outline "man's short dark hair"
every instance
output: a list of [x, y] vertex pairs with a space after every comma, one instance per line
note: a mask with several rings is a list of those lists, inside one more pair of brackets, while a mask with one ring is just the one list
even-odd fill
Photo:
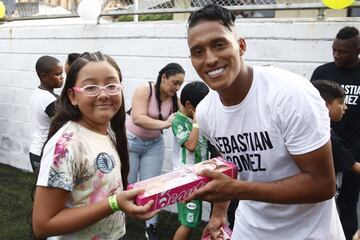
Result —
[[343, 28], [337, 33], [336, 38], [339, 39], [344, 40], [352, 38], [359, 35], [359, 30], [357, 28], [350, 26], [348, 26]]
[[231, 32], [231, 27], [233, 27], [235, 22], [236, 16], [234, 13], [227, 9], [218, 5], [214, 4], [208, 4], [206, 6], [191, 14], [188, 20], [188, 27], [189, 29], [196, 25], [198, 23], [202, 21], [218, 21], [223, 25], [229, 29]]
[[312, 83], [314, 86], [319, 92], [321, 96], [327, 103], [331, 103], [333, 100], [338, 99], [344, 99], [345, 97], [345, 92], [343, 88], [337, 83], [333, 81], [327, 80], [314, 80], [316, 81], [312, 81]]
[[35, 67], [39, 79], [41, 74], [48, 74], [53, 71], [54, 67], [56, 67], [60, 62], [59, 60], [51, 56], [48, 56], [47, 55], [40, 57], [37, 61]]
[[199, 102], [208, 94], [209, 90], [209, 89], [205, 83], [198, 81], [197, 81], [186, 84], [182, 90], [180, 96], [180, 100], [182, 105], [185, 106], [186, 101], [190, 102], [194, 108], [196, 108]]

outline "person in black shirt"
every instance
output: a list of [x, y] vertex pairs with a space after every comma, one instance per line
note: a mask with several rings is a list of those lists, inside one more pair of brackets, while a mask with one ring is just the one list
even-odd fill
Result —
[[[325, 100], [327, 108], [329, 109], [329, 116], [332, 122], [338, 122], [342, 119], [347, 107], [344, 101], [346, 96], [343, 88], [337, 83], [333, 81], [323, 80], [316, 80], [311, 82], [320, 93], [321, 97]], [[337, 183], [337, 191], [336, 198], [341, 191], [341, 189], [343, 174], [350, 170], [360, 175], [360, 163], [355, 161], [352, 155], [349, 151], [345, 146], [342, 140], [337, 135], [332, 129], [331, 134], [332, 151]]]
[[[335, 81], [341, 85], [345, 91], [345, 102], [348, 108], [346, 113], [340, 122], [332, 122], [332, 128], [337, 135], [343, 140], [344, 144], [349, 150], [356, 161], [360, 162], [360, 99], [360, 63], [359, 65], [360, 42], [359, 31], [354, 27], [343, 27], [337, 34], [332, 46], [334, 61], [323, 65], [315, 69], [311, 77], [311, 80], [323, 79]], [[356, 209], [359, 196], [360, 180], [360, 176], [349, 171], [344, 174], [343, 181], [342, 190], [337, 200], [340, 217], [344, 230], [345, 234], [347, 240], [352, 239], [353, 234], [356, 232], [358, 226]]]

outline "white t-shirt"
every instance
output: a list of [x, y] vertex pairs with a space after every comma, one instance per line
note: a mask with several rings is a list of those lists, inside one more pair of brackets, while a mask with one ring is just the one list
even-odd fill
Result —
[[[119, 157], [114, 144], [109, 135], [103, 135], [96, 133], [81, 126], [76, 123], [69, 121], [53, 136], [45, 146], [41, 162], [37, 185], [64, 189], [69, 192], [68, 198], [66, 202], [66, 207], [73, 208], [91, 204], [98, 202], [106, 198], [123, 190], [121, 174], [121, 165]], [[118, 239], [125, 234], [125, 215], [122, 211], [118, 211], [94, 224], [76, 233], [56, 237], [51, 239]]]
[[[217, 93], [212, 90], [197, 107], [197, 120], [205, 137], [212, 142], [225, 159], [236, 164], [239, 169], [239, 179], [254, 182], [271, 182], [298, 174], [299, 170], [290, 154], [299, 155], [318, 149], [330, 139], [330, 122], [327, 109], [324, 102], [317, 91], [308, 80], [287, 71], [271, 67], [254, 67], [252, 85], [245, 99], [238, 105], [227, 107], [222, 104]], [[232, 239], [239, 240], [273, 239], [280, 240], [320, 239], [335, 240], [345, 239], [333, 199], [312, 204], [273, 204], [255, 201], [240, 201], [236, 214], [236, 220]]]
[[41, 155], [41, 151], [45, 142], [47, 138], [50, 124], [50, 119], [46, 111], [47, 107], [57, 99], [54, 95], [47, 90], [39, 89], [41, 88], [36, 88], [33, 93], [30, 101], [31, 117], [32, 139], [30, 148], [30, 152], [34, 154], [39, 156]]

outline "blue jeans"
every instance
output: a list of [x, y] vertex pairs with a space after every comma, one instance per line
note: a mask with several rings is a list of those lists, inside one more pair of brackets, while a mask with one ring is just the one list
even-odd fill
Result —
[[[134, 183], [138, 181], [144, 180], [160, 175], [164, 158], [164, 141], [162, 135], [156, 138], [152, 139], [146, 139], [140, 138], [133, 134], [127, 131], [127, 135], [129, 152], [129, 172], [128, 179], [129, 183]], [[156, 216], [146, 221], [147, 225], [150, 224], [156, 224], [157, 220], [157, 216]]]

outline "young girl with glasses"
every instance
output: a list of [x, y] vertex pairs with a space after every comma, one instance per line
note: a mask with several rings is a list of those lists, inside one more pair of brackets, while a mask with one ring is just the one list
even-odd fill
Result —
[[65, 84], [60, 97], [60, 105], [56, 115], [51, 124], [48, 139], [43, 151], [34, 202], [33, 217], [33, 233], [37, 237], [59, 236], [54, 239], [121, 239], [125, 233], [125, 213], [137, 218], [144, 219], [152, 217], [155, 213], [148, 213], [152, 203], [142, 206], [137, 206], [133, 203], [134, 197], [143, 192], [143, 190], [122, 191], [127, 185], [127, 177], [129, 168], [125, 123], [124, 99], [122, 93], [121, 76], [120, 69], [112, 58], [99, 52], [82, 54], [70, 67]]

